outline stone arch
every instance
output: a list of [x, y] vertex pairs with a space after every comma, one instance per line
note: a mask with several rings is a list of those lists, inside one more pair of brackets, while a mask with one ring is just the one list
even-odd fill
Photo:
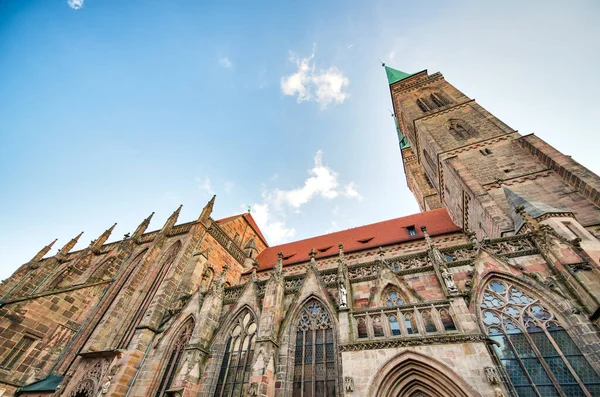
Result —
[[[550, 289], [507, 274], [490, 272], [481, 280], [475, 301], [478, 324], [485, 335], [495, 341], [491, 354], [501, 367], [509, 374], [514, 374], [518, 364], [523, 357], [531, 358], [526, 352], [531, 349], [533, 359], [540, 363], [540, 375], [529, 378], [529, 382], [519, 385], [521, 391], [539, 387], [561, 389], [567, 394], [574, 393], [573, 382], [577, 383], [583, 389], [595, 385], [600, 378], [595, 374], [596, 380], [591, 378], [594, 371], [600, 376], [600, 365], [598, 365], [598, 349], [590, 347], [589, 330], [595, 326], [586, 318], [573, 314], [574, 306], [569, 300], [559, 296]], [[511, 354], [518, 360], [507, 366], [506, 357]], [[566, 367], [564, 371], [556, 370], [562, 365]], [[554, 347], [544, 348], [544, 343]], [[573, 366], [567, 369], [566, 362]], [[571, 364], [572, 360], [578, 364]]]
[[476, 397], [481, 395], [458, 374], [444, 364], [432, 358], [413, 351], [404, 351], [386, 362], [378, 369], [368, 388], [366, 395], [380, 397], [394, 397], [398, 396], [409, 397], [425, 396], [430, 397]]
[[398, 294], [398, 298], [402, 300], [403, 304], [407, 304], [411, 302], [410, 296], [406, 292], [402, 286], [396, 283], [388, 282], [384, 287], [379, 294], [375, 296], [375, 300], [378, 306], [386, 306], [387, 304], [388, 296], [390, 292], [395, 292]]
[[336, 395], [343, 395], [342, 368], [342, 356], [339, 348], [340, 344], [339, 325], [337, 318], [337, 313], [333, 310], [329, 301], [313, 293], [296, 303], [295, 307], [291, 311], [281, 329], [280, 340], [279, 361], [286, 368], [278, 374], [277, 381], [281, 381], [282, 395], [292, 395], [293, 380], [295, 360], [296, 335], [301, 314], [306, 307], [313, 302], [318, 303], [326, 312], [330, 319], [333, 336], [333, 346], [337, 368], [336, 387]]
[[96, 267], [90, 274], [87, 278], [87, 282], [91, 283], [103, 280], [108, 280], [113, 275], [107, 275], [106, 272], [114, 262], [116, 258], [115, 257], [111, 257], [99, 263]]

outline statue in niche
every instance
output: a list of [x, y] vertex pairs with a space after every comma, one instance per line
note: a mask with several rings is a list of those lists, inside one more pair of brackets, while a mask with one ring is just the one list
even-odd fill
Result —
[[457, 288], [453, 278], [453, 274], [445, 267], [441, 267], [441, 274], [447, 289], [449, 293], [454, 293], [458, 292], [458, 288]]
[[342, 308], [347, 308], [347, 291], [343, 282], [340, 278], [338, 281], [339, 301], [339, 307]]

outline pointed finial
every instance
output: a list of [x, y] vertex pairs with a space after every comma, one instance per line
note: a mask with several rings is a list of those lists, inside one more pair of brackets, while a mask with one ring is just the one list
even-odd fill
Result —
[[216, 195], [213, 195], [213, 196], [208, 202], [203, 209], [198, 219], [198, 221], [206, 224], [208, 221], [212, 213], [216, 197]]
[[344, 252], [343, 248], [343, 244], [341, 243], [340, 242], [338, 246], [339, 249], [339, 253], [338, 260], [340, 264], [343, 264], [345, 260]]
[[111, 227], [101, 234], [99, 238], [93, 241], [90, 245], [90, 247], [94, 253], [99, 253], [100, 249], [107, 240], [111, 234], [117, 224], [118, 223], [114, 223]]
[[161, 230], [162, 233], [164, 233], [168, 234], [171, 230], [177, 221], [179, 215], [183, 205], [180, 205], [167, 220]]
[[275, 271], [276, 275], [280, 276], [282, 273], [283, 269], [283, 263], [282, 265], [283, 259], [283, 252], [279, 251], [281, 252], [278, 252], [278, 258], [276, 264]]
[[67, 254], [70, 252], [77, 243], [79, 239], [82, 235], [84, 233], [82, 230], [82, 232], [68, 242], [65, 246], [61, 248], [56, 256], [61, 260], [65, 259]]
[[51, 243], [44, 247], [32, 258], [30, 262], [32, 263], [40, 261], [51, 249], [52, 247], [58, 239], [53, 240]]
[[533, 232], [540, 230], [540, 226], [538, 221], [534, 218], [525, 210], [524, 205], [523, 207], [522, 205], [515, 208], [515, 211], [520, 215], [524, 222], [530, 229]]
[[382, 62], [380, 58], [379, 61], [380, 62], [382, 67], [385, 67], [386, 66], [384, 62], [383, 61]]
[[152, 218], [155, 213], [156, 212], [152, 212], [147, 218], [143, 220], [141, 224], [137, 227], [133, 234], [131, 238], [132, 238], [134, 242], [138, 242], [141, 237], [144, 233], [148, 227]]
[[422, 227], [421, 225], [421, 230], [430, 249], [431, 248], [434, 246], [434, 245], [428, 233], [425, 225], [423, 225]]
[[254, 282], [258, 281], [257, 280], [257, 271], [259, 267], [259, 263], [256, 261], [254, 261], [252, 265], [252, 275], [251, 277]]
[[311, 259], [311, 261], [314, 261], [317, 254], [316, 250], [313, 248], [311, 248], [311, 252], [310, 250], [309, 255]]

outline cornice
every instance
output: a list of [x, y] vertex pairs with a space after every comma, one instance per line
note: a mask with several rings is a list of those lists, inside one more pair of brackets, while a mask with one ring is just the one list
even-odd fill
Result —
[[405, 347], [428, 345], [441, 344], [477, 343], [485, 342], [490, 344], [490, 340], [485, 334], [445, 334], [447, 335], [425, 336], [427, 337], [420, 336], [396, 337], [399, 339], [385, 339], [377, 341], [369, 341], [346, 344], [340, 346], [340, 351], [345, 352], [367, 350], [377, 350], [381, 349]]

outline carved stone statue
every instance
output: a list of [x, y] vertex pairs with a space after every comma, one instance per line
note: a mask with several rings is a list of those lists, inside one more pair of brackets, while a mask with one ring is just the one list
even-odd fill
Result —
[[345, 391], [348, 392], [352, 392], [355, 390], [354, 381], [352, 377], [347, 377], [344, 377], [344, 383]]
[[339, 298], [339, 304], [340, 308], [346, 308], [347, 306], [347, 291], [344, 284], [341, 278], [338, 282]]
[[102, 386], [100, 392], [98, 395], [98, 397], [100, 397], [107, 394], [111, 385], [112, 378], [114, 377], [108, 375], [107, 380]]
[[489, 383], [493, 385], [500, 384], [500, 379], [498, 374], [495, 368], [493, 367], [484, 367], [485, 374], [487, 379]]
[[449, 293], [454, 293], [458, 292], [458, 288], [457, 288], [453, 278], [453, 274], [445, 267], [441, 267], [441, 274], [447, 289]]

